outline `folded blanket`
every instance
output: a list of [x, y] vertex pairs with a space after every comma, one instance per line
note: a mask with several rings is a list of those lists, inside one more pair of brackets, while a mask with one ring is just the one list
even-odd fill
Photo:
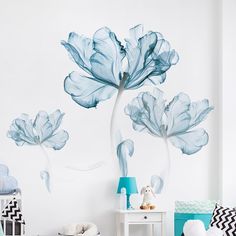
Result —
[[212, 213], [215, 207], [215, 205], [217, 201], [213, 200], [209, 200], [205, 201], [176, 201], [175, 204], [175, 212], [178, 213], [193, 213], [197, 214]]

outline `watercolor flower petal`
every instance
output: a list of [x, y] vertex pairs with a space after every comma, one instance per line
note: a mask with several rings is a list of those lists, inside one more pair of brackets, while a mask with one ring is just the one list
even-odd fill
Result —
[[164, 182], [162, 178], [161, 177], [157, 175], [153, 175], [152, 177], [151, 175], [151, 185], [153, 189], [156, 194], [160, 194], [164, 186]]
[[155, 136], [157, 136], [161, 137], [163, 134], [162, 130], [163, 128], [163, 123], [162, 119], [165, 109], [165, 101], [163, 98], [163, 92], [158, 89], [156, 89], [154, 93], [155, 93], [155, 97], [153, 96], [148, 92], [144, 92], [139, 94], [138, 97], [134, 98], [131, 103], [126, 106], [125, 109], [125, 113], [130, 116], [133, 122], [133, 128], [138, 131], [146, 131]]
[[69, 34], [68, 41], [69, 42], [63, 41], [61, 43], [69, 53], [69, 54], [78, 66], [85, 71], [90, 74], [91, 69], [90, 58], [94, 52], [93, 47], [93, 41], [90, 39], [82, 35], [79, 35], [73, 32], [72, 32]]
[[178, 62], [179, 57], [175, 50], [171, 50], [169, 42], [165, 40], [161, 34], [157, 32], [149, 32], [144, 35], [142, 25], [138, 25], [130, 29], [130, 39], [126, 39], [126, 49], [127, 53], [128, 65], [127, 73], [129, 76], [126, 82], [125, 87], [127, 89], [135, 89], [140, 87], [145, 84], [146, 85], [156, 85], [164, 82], [166, 78], [166, 71], [170, 69], [170, 67]]
[[46, 187], [49, 193], [50, 191], [51, 193], [50, 179], [50, 175], [48, 171], [44, 170], [40, 172], [40, 176]]
[[65, 114], [66, 113], [62, 113], [58, 108], [56, 111], [49, 115], [49, 121], [52, 127], [53, 132], [57, 130], [61, 124], [63, 117]]
[[181, 149], [182, 153], [189, 155], [193, 154], [199, 151], [200, 151], [203, 146], [207, 145], [209, 137], [208, 136], [207, 132], [203, 129], [198, 129], [196, 130], [195, 130], [187, 132], [170, 137], [169, 139], [174, 146], [180, 149]]
[[148, 57], [150, 56], [154, 49], [157, 42], [157, 38], [155, 33], [151, 32], [139, 39], [137, 45], [132, 45], [130, 41], [127, 40], [127, 47], [126, 47], [128, 63], [128, 67], [127, 74], [129, 75], [128, 78], [125, 83], [125, 88], [128, 89], [135, 89], [140, 87], [143, 85], [144, 81], [149, 75], [153, 70], [152, 66], [154, 62], [148, 62], [147, 64]]
[[171, 50], [171, 48], [169, 42], [163, 39], [163, 36], [159, 33], [156, 32], [157, 38], [158, 40], [150, 58], [148, 58], [147, 62], [149, 69], [151, 72], [144, 82], [144, 85], [155, 85], [160, 84], [164, 82], [166, 78], [166, 74], [167, 70], [169, 70], [171, 66], [177, 64], [178, 60], [179, 62], [179, 57], [175, 50]]
[[92, 78], [81, 75], [80, 74], [76, 72], [72, 72], [69, 76], [66, 77], [64, 84], [64, 88], [67, 93], [70, 94], [73, 100], [80, 105], [86, 108], [89, 108], [96, 107], [99, 102], [106, 100], [112, 97], [112, 96], [117, 90], [113, 87], [103, 83], [101, 83], [97, 81]]
[[168, 105], [166, 109], [165, 113], [167, 117], [167, 124], [168, 126], [167, 131], [167, 135], [170, 136], [187, 131], [189, 128], [190, 120], [191, 118], [188, 112], [190, 104], [190, 99], [188, 95], [183, 93], [181, 93], [176, 96], [173, 99]]
[[52, 125], [49, 121], [49, 117], [47, 113], [48, 112], [43, 111], [39, 111], [34, 121], [33, 125], [35, 129], [39, 139], [40, 144], [41, 143], [45, 140], [52, 135], [53, 132]]
[[188, 124], [192, 127], [196, 126], [204, 120], [205, 120], [210, 111], [212, 111], [214, 108], [211, 106], [209, 106], [209, 101], [206, 99], [204, 99], [204, 100], [196, 102], [191, 103], [189, 110], [189, 113], [191, 117], [190, 124]]
[[13, 121], [7, 134], [8, 137], [13, 139], [15, 142], [17, 146], [21, 146], [25, 144], [26, 143], [33, 145], [37, 144], [38, 141], [37, 138], [34, 133], [33, 129], [33, 125], [32, 120], [30, 120], [28, 115], [26, 114], [22, 114], [21, 116]]
[[116, 35], [112, 32], [111, 32], [109, 28], [105, 27], [95, 32], [93, 39], [93, 44], [95, 53], [91, 56], [90, 61], [92, 67], [91, 69], [93, 76], [99, 80], [103, 81], [116, 87], [119, 86], [122, 75], [122, 61], [125, 56], [125, 51], [120, 41], [118, 41]]
[[179, 60], [179, 57], [177, 53], [174, 49], [171, 49], [170, 43], [164, 39], [163, 40], [162, 35], [158, 34], [158, 41], [152, 55], [153, 60], [155, 61], [156, 67], [154, 72], [152, 72], [156, 75], [159, 75], [166, 71], [173, 65], [177, 64]]
[[120, 143], [117, 147], [117, 156], [119, 160], [119, 164], [121, 172], [124, 177], [128, 175], [128, 168], [127, 161], [128, 157], [132, 157], [132, 156], [134, 152], [134, 144], [132, 140], [128, 139]]
[[47, 147], [52, 148], [55, 150], [59, 150], [63, 148], [64, 147], [66, 143], [69, 138], [69, 136], [68, 132], [64, 130], [61, 130], [51, 136], [43, 142], [43, 145]]

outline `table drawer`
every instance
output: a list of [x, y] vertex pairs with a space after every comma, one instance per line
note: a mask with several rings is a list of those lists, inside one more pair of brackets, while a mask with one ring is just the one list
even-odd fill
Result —
[[133, 214], [131, 213], [126, 215], [126, 220], [129, 222], [140, 222], [144, 223], [146, 222], [161, 221], [162, 219], [162, 217], [160, 213], [153, 213], [149, 212], [151, 213], [139, 213]]

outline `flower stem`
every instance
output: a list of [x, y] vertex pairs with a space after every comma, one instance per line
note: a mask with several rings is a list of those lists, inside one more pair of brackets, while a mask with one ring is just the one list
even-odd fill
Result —
[[[116, 122], [117, 113], [119, 106], [122, 94], [124, 90], [124, 86], [127, 75], [124, 73], [123, 77], [120, 83], [120, 85], [118, 89], [118, 93], [116, 98], [112, 112], [110, 124], [110, 130], [111, 148], [113, 154], [115, 151], [115, 138], [117, 131], [115, 128]], [[100, 168], [101, 166], [105, 165], [106, 161], [107, 160], [103, 160], [101, 161], [100, 161], [90, 165], [82, 167], [74, 166], [67, 166], [66, 168], [76, 171], [80, 171], [84, 172]]]
[[46, 160], [45, 169], [47, 171], [48, 175], [48, 180], [47, 180], [49, 184], [48, 188], [47, 186], [49, 193], [51, 190], [51, 183], [52, 185], [51, 180], [52, 176], [51, 171], [52, 167], [50, 159], [46, 151], [42, 145], [40, 144], [39, 146], [41, 150], [44, 155]]
[[115, 130], [116, 126], [116, 121], [117, 113], [121, 98], [121, 96], [123, 92], [123, 90], [119, 90], [117, 95], [115, 103], [113, 109], [111, 117], [110, 128], [110, 133], [111, 143], [112, 151], [115, 147], [115, 140], [116, 128]]
[[46, 159], [46, 169], [49, 170], [51, 169], [51, 164], [50, 159], [46, 151], [42, 145], [39, 145], [41, 150], [42, 150], [43, 153]]
[[120, 83], [117, 96], [115, 102], [112, 112], [110, 124], [110, 130], [111, 148], [111, 149], [113, 153], [115, 149], [115, 145], [116, 127], [116, 122], [117, 114], [116, 116], [120, 103], [121, 99], [124, 89], [124, 85], [127, 78], [127, 76], [125, 72], [123, 76], [123, 77]]
[[161, 174], [165, 181], [166, 183], [169, 177], [171, 166], [171, 160], [169, 148], [168, 142], [167, 138], [162, 139], [164, 140], [165, 146], [167, 157], [167, 162], [166, 167], [162, 173], [163, 174]]

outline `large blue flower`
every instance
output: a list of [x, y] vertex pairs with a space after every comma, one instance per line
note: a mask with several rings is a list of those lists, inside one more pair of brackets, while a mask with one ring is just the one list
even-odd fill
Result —
[[[154, 84], [163, 83], [166, 77], [165, 74], [170, 67], [178, 62], [178, 54], [173, 50], [171, 50], [168, 42], [164, 40], [161, 34], [154, 32], [150, 32], [144, 34], [142, 25], [138, 25], [130, 29], [130, 39], [126, 39], [126, 47], [124, 47], [113, 32], [107, 27], [102, 28], [95, 32], [92, 39], [87, 38], [81, 35], [74, 33], [70, 33], [67, 42], [62, 40], [62, 45], [66, 48], [73, 60], [85, 73], [71, 72], [66, 78], [64, 82], [64, 88], [67, 93], [70, 94], [73, 100], [80, 105], [86, 108], [96, 107], [99, 102], [110, 98], [117, 90], [121, 91], [125, 89], [136, 89], [140, 87], [144, 84]], [[123, 70], [125, 58], [126, 57], [128, 63], [127, 68]]]
[[181, 93], [174, 97], [172, 101], [167, 106], [163, 97], [163, 92], [156, 88], [153, 95], [148, 92], [143, 92], [133, 99], [132, 102], [125, 107], [125, 113], [130, 116], [133, 122], [133, 128], [138, 131], [146, 131], [152, 135], [166, 139], [169, 139], [171, 143], [185, 154], [191, 155], [197, 152], [208, 143], [208, 133], [203, 129], [192, 129], [206, 118], [208, 114], [214, 108], [209, 105], [208, 99], [196, 102], [191, 102], [189, 97], [187, 94]]
[[30, 119], [29, 115], [23, 114], [12, 122], [10, 129], [7, 134], [7, 136], [15, 141], [16, 145], [21, 146], [25, 144], [34, 145], [43, 145], [47, 147], [52, 148], [55, 150], [59, 150], [64, 147], [69, 137], [67, 131], [63, 130], [58, 130], [59, 126], [61, 125], [62, 119], [64, 115], [60, 110], [56, 110], [56, 111], [49, 115], [44, 111], [40, 111], [36, 116], [35, 120]]

